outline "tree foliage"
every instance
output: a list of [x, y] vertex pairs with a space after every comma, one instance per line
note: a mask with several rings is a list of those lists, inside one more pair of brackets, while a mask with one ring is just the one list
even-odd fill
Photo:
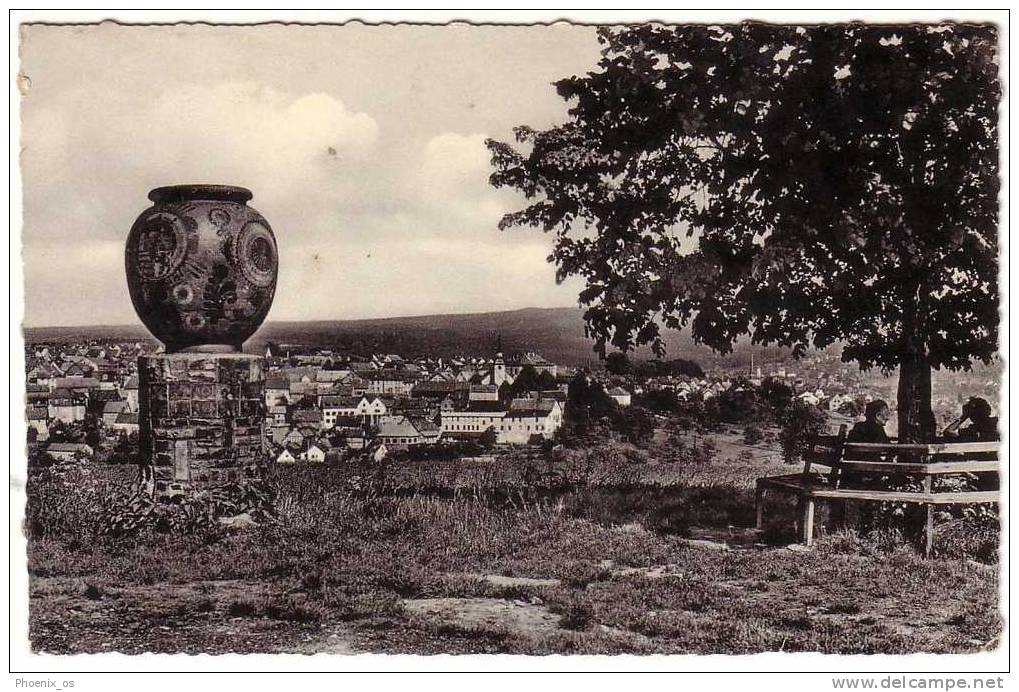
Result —
[[663, 351], [660, 327], [691, 328], [695, 340], [727, 353], [740, 335], [749, 334], [753, 342], [783, 345], [797, 354], [842, 342], [844, 358], [865, 367], [900, 368], [900, 398], [929, 399], [930, 368], [967, 368], [974, 359], [988, 361], [997, 349], [998, 56], [994, 25], [862, 25], [777, 26], [750, 22], [727, 26], [643, 26], [601, 29], [602, 57], [595, 71], [556, 82], [557, 91], [570, 105], [568, 122], [545, 131], [517, 127], [518, 147], [490, 140], [494, 186], [516, 188], [530, 200], [526, 208], [504, 216], [499, 227], [533, 226], [556, 235], [552, 254], [558, 277], [583, 276], [586, 326], [602, 354], [609, 343], [622, 351], [644, 343]]

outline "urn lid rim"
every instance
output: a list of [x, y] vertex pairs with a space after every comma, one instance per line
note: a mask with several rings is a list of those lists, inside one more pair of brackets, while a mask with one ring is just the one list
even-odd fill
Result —
[[155, 203], [168, 203], [186, 200], [209, 200], [244, 203], [252, 199], [253, 195], [249, 189], [243, 187], [217, 184], [184, 184], [159, 187], [149, 191], [148, 198]]

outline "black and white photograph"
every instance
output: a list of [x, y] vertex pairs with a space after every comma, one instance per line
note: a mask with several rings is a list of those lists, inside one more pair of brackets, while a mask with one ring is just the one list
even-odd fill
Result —
[[24, 621], [11, 617], [29, 667], [98, 660], [107, 672], [154, 653], [183, 667], [279, 657], [337, 667], [407, 655], [414, 669], [518, 670], [588, 660], [626, 668], [729, 670], [861, 667], [976, 671], [1007, 668], [1007, 598], [1002, 592], [1006, 438], [1007, 12], [813, 15], [672, 11], [624, 21], [586, 21], [552, 13], [543, 21], [486, 20], [483, 11], [417, 22], [310, 19], [209, 21], [186, 14], [145, 22], [124, 11], [71, 22], [56, 12], [12, 21], [13, 166], [12, 263], [11, 601], [23, 603]]

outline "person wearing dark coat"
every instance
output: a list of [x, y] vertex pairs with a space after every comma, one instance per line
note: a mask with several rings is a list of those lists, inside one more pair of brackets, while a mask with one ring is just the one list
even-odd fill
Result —
[[852, 443], [889, 443], [890, 439], [887, 434], [884, 427], [890, 416], [890, 408], [885, 401], [879, 399], [867, 403], [865, 410], [865, 420], [856, 423], [848, 434], [846, 441]]
[[[998, 418], [991, 415], [992, 411], [989, 403], [983, 397], [971, 397], [963, 407], [961, 416], [951, 423], [943, 432], [946, 441], [972, 442], [999, 441]], [[978, 490], [997, 490], [1000, 486], [1000, 481], [996, 474], [986, 474], [978, 475], [970, 473], [965, 475], [972, 488]], [[989, 461], [998, 459], [997, 452], [978, 452], [969, 454], [964, 458], [974, 461]], [[961, 427], [968, 419], [969, 425]]]
[[[846, 443], [878, 443], [887, 444], [891, 442], [884, 427], [890, 417], [890, 408], [884, 400], [879, 399], [867, 403], [864, 413], [866, 419], [856, 423], [847, 435]], [[843, 487], [866, 488], [882, 487], [882, 476], [856, 471], [847, 471], [840, 476]], [[856, 453], [851, 459], [857, 461], [885, 461], [885, 455], [878, 453]], [[868, 502], [861, 512], [862, 524], [868, 528], [872, 524], [873, 516], [872, 508]]]
[[[960, 441], [995, 441], [999, 439], [998, 424], [998, 418], [991, 415], [991, 406], [983, 397], [971, 397], [962, 408], [962, 415], [950, 424], [943, 432], [944, 437]], [[961, 427], [967, 420], [971, 422], [967, 427]]]

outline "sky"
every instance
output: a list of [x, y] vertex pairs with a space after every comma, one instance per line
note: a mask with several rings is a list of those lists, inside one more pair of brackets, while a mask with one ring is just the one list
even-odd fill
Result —
[[549, 27], [399, 26], [125, 26], [107, 23], [87, 26], [25, 26], [21, 33], [23, 240], [26, 327], [137, 323], [126, 288], [123, 245], [134, 219], [148, 206], [147, 191], [162, 185], [199, 182], [241, 185], [254, 191], [253, 205], [272, 223], [280, 253], [280, 275], [270, 320], [324, 320], [576, 305], [581, 283], [574, 278], [558, 286], [548, 257], [553, 239], [535, 229], [497, 230], [499, 217], [526, 204], [516, 191], [491, 189], [485, 137], [511, 141], [513, 127], [524, 123], [541, 129], [566, 120], [568, 105], [555, 94], [552, 81], [593, 69], [600, 55], [594, 28], [559, 24]]

